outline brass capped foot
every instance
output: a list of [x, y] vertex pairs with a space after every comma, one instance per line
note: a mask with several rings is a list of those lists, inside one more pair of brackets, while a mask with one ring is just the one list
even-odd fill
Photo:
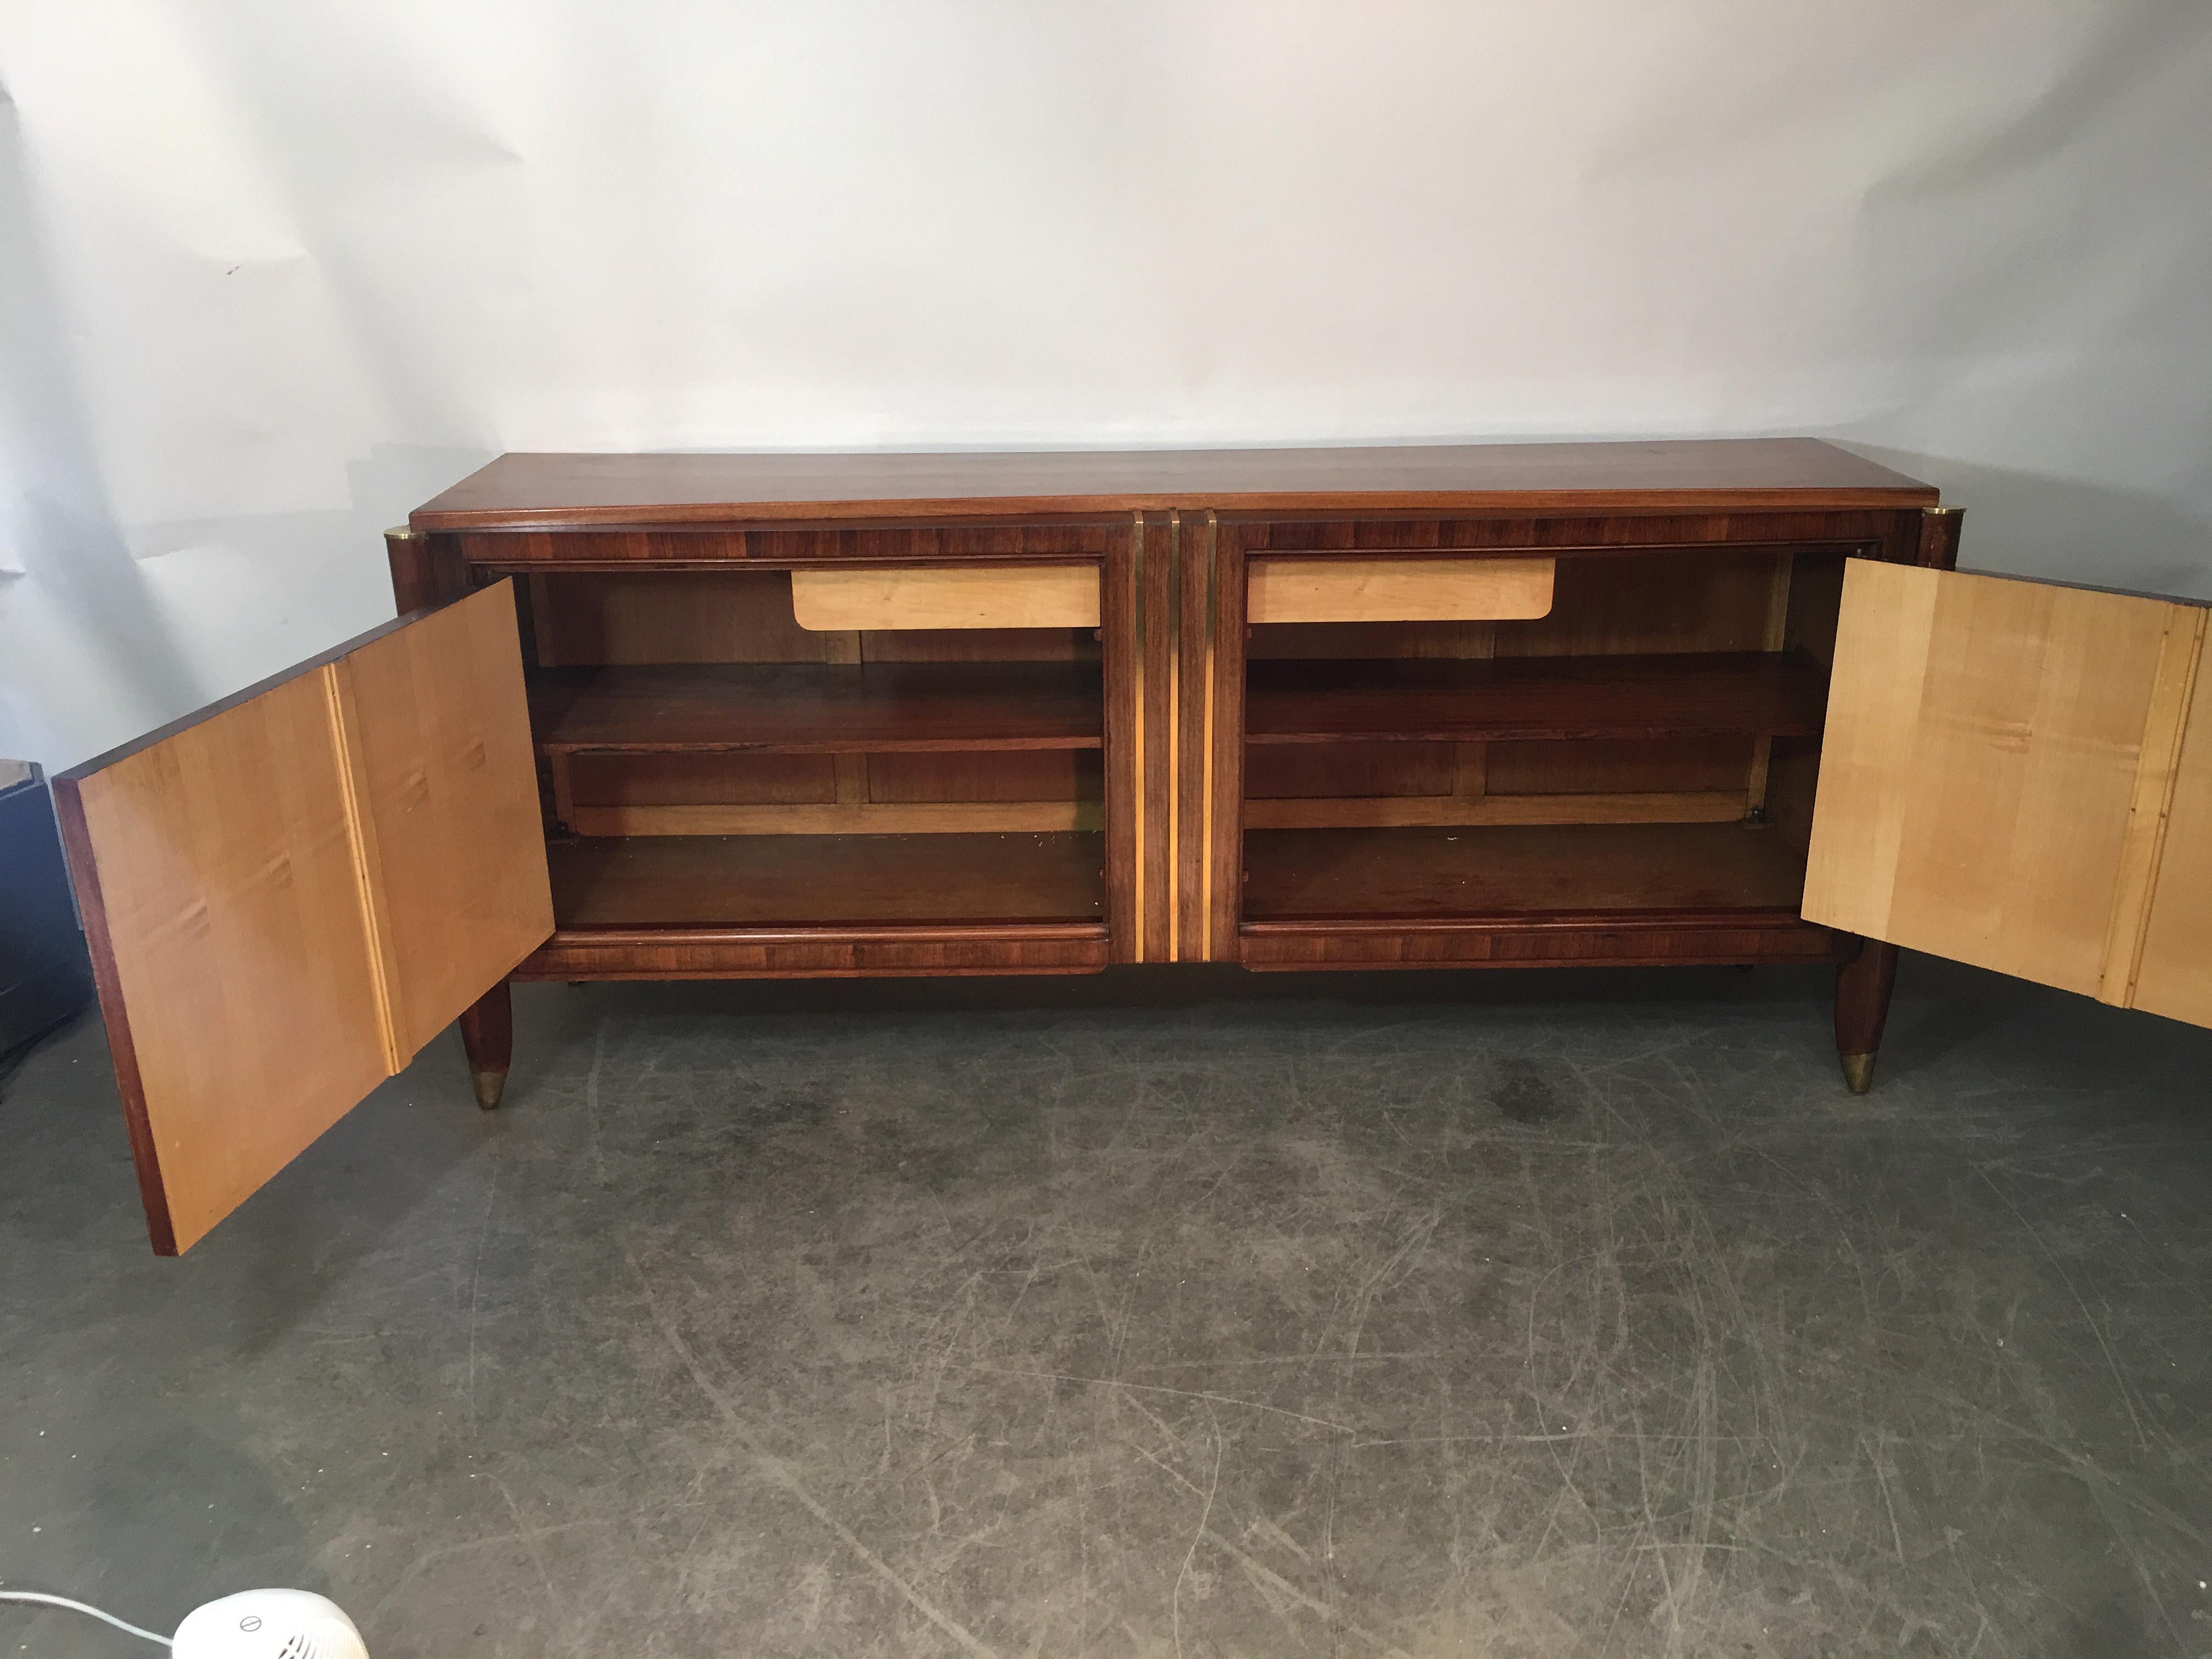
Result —
[[1873, 1078], [1875, 1057], [1874, 1054], [1842, 1054], [1839, 1058], [1844, 1078], [1850, 1091], [1855, 1094], [1865, 1094], [1869, 1091]]
[[507, 1076], [507, 1068], [496, 1069], [473, 1069], [471, 1074], [476, 1097], [480, 1108], [487, 1111], [497, 1108], [501, 1103]]

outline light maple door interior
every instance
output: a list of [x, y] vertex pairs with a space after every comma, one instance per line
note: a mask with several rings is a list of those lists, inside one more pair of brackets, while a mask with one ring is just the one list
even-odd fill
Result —
[[390, 625], [55, 780], [55, 797], [92, 954], [153, 1243], [162, 1255], [188, 1249], [548, 938], [553, 921], [512, 585], [504, 581], [428, 615]]
[[1852, 561], [1845, 576], [1803, 905], [1807, 920], [2196, 1024], [2212, 1024], [2212, 956], [2203, 946], [2212, 919], [2212, 712], [2201, 666], [2208, 612], [2200, 605], [2026, 580]]

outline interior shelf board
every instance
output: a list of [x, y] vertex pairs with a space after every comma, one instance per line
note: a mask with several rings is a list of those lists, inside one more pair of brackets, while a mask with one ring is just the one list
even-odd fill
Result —
[[1801, 654], [1778, 652], [1443, 659], [1261, 660], [1249, 665], [1246, 736], [1251, 743], [1279, 744], [1384, 740], [1483, 741], [1654, 738], [1670, 735], [1735, 733], [1768, 737], [1818, 735], [1825, 714], [1825, 677], [1818, 665]]
[[786, 835], [580, 838], [548, 844], [556, 923], [561, 928], [678, 927], [848, 927], [864, 926], [948, 926], [1104, 921], [1104, 836], [1097, 832], [1006, 834]]
[[1246, 833], [1244, 917], [1250, 922], [1376, 917], [1501, 919], [1590, 914], [1797, 912], [1804, 884], [1805, 858], [1771, 825], [1740, 823], [1257, 830]]
[[1060, 663], [615, 665], [534, 671], [529, 688], [532, 726], [541, 752], [741, 752], [798, 754], [1098, 749], [1103, 745], [1103, 692], [1097, 665]]

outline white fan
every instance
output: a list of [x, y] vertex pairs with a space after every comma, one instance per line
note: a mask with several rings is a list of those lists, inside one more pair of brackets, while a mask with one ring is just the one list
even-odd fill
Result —
[[177, 1659], [368, 1659], [368, 1650], [353, 1622], [335, 1603], [319, 1595], [294, 1589], [268, 1589], [241, 1592], [207, 1603], [189, 1614], [179, 1626], [171, 1646]]
[[172, 1649], [178, 1659], [368, 1659], [368, 1650], [355, 1625], [337, 1604], [317, 1594], [286, 1589], [263, 1589], [234, 1594], [204, 1605], [185, 1617], [171, 1639], [134, 1626], [84, 1603], [40, 1593], [0, 1589], [0, 1601], [56, 1607], [88, 1614], [135, 1636]]

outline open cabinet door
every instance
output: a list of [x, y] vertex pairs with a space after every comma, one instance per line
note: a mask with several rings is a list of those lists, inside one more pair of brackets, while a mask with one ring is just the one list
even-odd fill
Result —
[[2031, 581], [1853, 560], [1847, 565], [1802, 911], [1808, 921], [2130, 1006], [2212, 1024], [2212, 712], [2199, 669], [2208, 614], [2201, 606]]
[[503, 581], [441, 609], [395, 622], [55, 780], [54, 794], [93, 959], [154, 1247], [165, 1255], [188, 1249], [551, 934], [551, 905], [512, 586]]

